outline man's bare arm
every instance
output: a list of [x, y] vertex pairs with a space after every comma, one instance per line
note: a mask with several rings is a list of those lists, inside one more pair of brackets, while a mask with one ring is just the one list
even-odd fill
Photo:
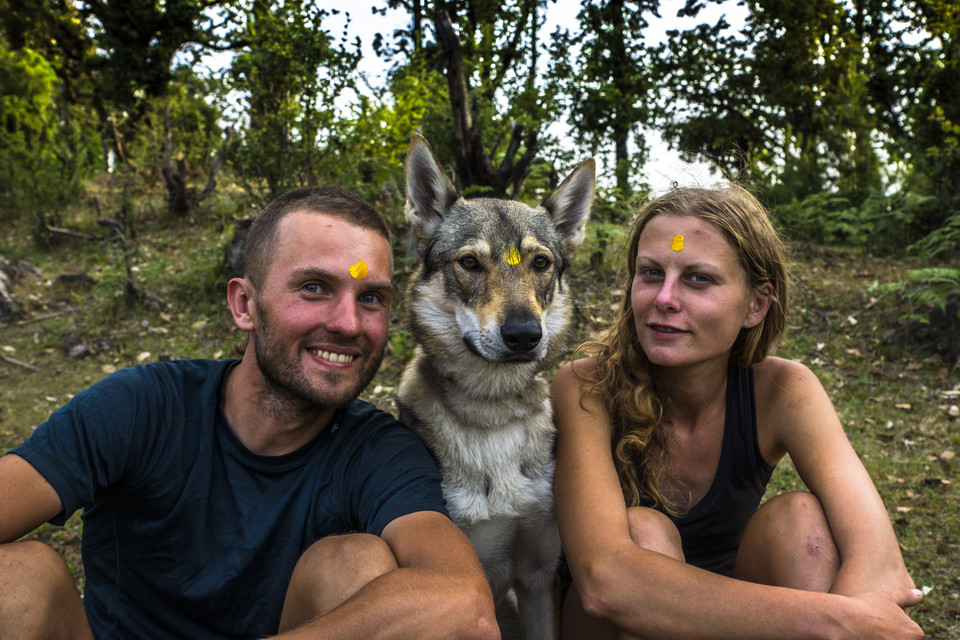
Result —
[[0, 543], [12, 542], [32, 531], [40, 525], [58, 514], [63, 508], [58, 494], [45, 478], [26, 460], [15, 454], [8, 454], [0, 458]]

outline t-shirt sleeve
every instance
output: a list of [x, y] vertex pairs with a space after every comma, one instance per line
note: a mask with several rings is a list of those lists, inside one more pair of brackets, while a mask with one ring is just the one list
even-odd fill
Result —
[[346, 473], [355, 473], [359, 481], [355, 486], [354, 507], [365, 532], [380, 536], [387, 524], [399, 517], [420, 511], [435, 511], [447, 515], [439, 473], [429, 451], [417, 435], [388, 415], [387, 420], [376, 427], [361, 427], [365, 430], [369, 428], [361, 455], [356, 457]]
[[161, 410], [144, 399], [144, 373], [134, 369], [124, 369], [104, 379], [77, 395], [68, 403], [52, 414], [47, 421], [38, 427], [28, 440], [10, 452], [27, 460], [53, 486], [61, 500], [64, 510], [49, 522], [62, 525], [75, 510], [92, 504], [97, 493], [121, 480], [139, 461], [133, 460], [132, 439], [138, 419], [148, 412]]

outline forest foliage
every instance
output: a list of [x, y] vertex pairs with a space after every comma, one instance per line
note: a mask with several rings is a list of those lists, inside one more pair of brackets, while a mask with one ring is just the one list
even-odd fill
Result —
[[[612, 0], [582, 3], [575, 20], [548, 30], [545, 25], [556, 0], [371, 0], [357, 4], [355, 12], [400, 12], [403, 26], [390, 33], [352, 33], [349, 15], [306, 0], [0, 0], [0, 216], [50, 247], [64, 231], [63, 211], [82, 199], [91, 177], [109, 175], [117, 190], [163, 184], [170, 216], [193, 215], [219, 184], [238, 185], [253, 208], [294, 186], [332, 182], [355, 190], [397, 215], [402, 197], [403, 153], [415, 129], [426, 135], [464, 193], [540, 200], [579, 157], [593, 153], [605, 161], [595, 220], [621, 221], [650, 188], [642, 179], [654, 132], [686, 159], [708, 161], [720, 176], [745, 184], [770, 207], [787, 236], [795, 241], [852, 246], [895, 254], [909, 250], [925, 257], [931, 269], [917, 270], [898, 292], [907, 299], [944, 308], [957, 289], [960, 249], [960, 17], [955, 0]], [[386, 74], [375, 87], [359, 68], [371, 46]], [[687, 20], [661, 38], [649, 37], [652, 22], [673, 15]], [[95, 211], [95, 217], [123, 218], [124, 211]]]

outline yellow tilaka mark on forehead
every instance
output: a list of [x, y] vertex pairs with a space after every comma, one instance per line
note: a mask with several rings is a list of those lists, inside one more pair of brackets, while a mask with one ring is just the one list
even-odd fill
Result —
[[674, 236], [671, 243], [671, 249], [677, 252], [682, 251], [684, 247], [684, 236], [677, 234], [679, 235]]
[[521, 255], [518, 250], [514, 247], [510, 247], [506, 252], [505, 250], [503, 257], [504, 261], [511, 265], [516, 265], [520, 263], [522, 259]]
[[362, 258], [357, 263], [353, 265], [349, 268], [349, 272], [352, 277], [356, 279], [361, 280], [367, 277], [368, 273], [368, 268], [366, 264]]

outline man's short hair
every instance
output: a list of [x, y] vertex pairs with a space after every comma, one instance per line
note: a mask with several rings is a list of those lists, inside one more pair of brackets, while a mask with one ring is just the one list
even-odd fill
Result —
[[383, 219], [372, 205], [360, 196], [339, 187], [326, 186], [296, 188], [278, 197], [269, 203], [252, 223], [244, 243], [242, 266], [243, 277], [248, 278], [259, 291], [262, 287], [271, 263], [276, 240], [277, 227], [282, 219], [289, 214], [303, 211], [337, 217], [359, 227], [374, 231], [390, 242], [389, 232]]

